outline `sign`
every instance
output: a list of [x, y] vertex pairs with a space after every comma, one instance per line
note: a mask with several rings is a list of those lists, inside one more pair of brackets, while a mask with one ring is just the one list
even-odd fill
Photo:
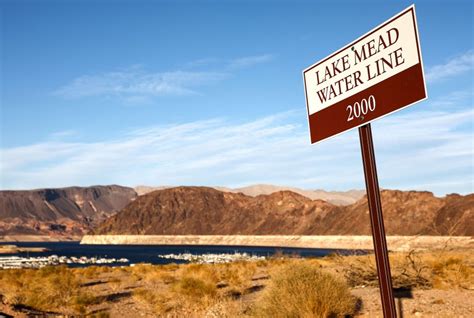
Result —
[[315, 143], [341, 133], [347, 130], [367, 124], [374, 120], [425, 99], [427, 96], [415, 14], [415, 9], [413, 5], [343, 48], [304, 70], [303, 74], [310, 131], [311, 142]]
[[347, 130], [358, 127], [367, 193], [368, 203], [383, 313], [385, 318], [396, 318], [396, 314], [390, 268], [377, 173], [374, 148], [370, 122], [400, 109], [427, 98], [414, 6], [414, 4], [397, 15], [333, 54], [303, 71], [307, 107], [310, 131], [311, 142], [315, 143], [339, 134]]

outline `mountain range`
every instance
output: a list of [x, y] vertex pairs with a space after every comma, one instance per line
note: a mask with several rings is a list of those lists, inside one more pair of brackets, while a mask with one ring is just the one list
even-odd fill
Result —
[[[345, 235], [370, 234], [370, 223], [366, 198], [363, 191], [356, 190], [345, 192], [328, 192], [320, 190], [306, 190], [268, 185], [257, 185], [238, 189], [199, 187], [143, 187], [132, 188], [113, 185], [109, 186], [77, 187], [20, 191], [0, 191], [0, 235], [20, 235], [79, 236], [86, 233], [107, 234], [259, 234]], [[381, 194], [387, 235], [474, 235], [474, 194], [460, 195], [454, 194], [441, 198], [435, 197], [431, 192], [383, 190]]]
[[[153, 191], [171, 188], [170, 186], [153, 187], [147, 186], [138, 186], [134, 188], [113, 185], [103, 186], [55, 188], [13, 191], [0, 191], [0, 236], [17, 235], [80, 236], [89, 232], [100, 223], [123, 208], [137, 197]], [[283, 190], [291, 190], [302, 194], [314, 199], [325, 199], [337, 204], [349, 204], [355, 202], [357, 198], [363, 195], [363, 191], [356, 190], [345, 192], [328, 192], [320, 190], [315, 191], [269, 185], [256, 185], [236, 189], [221, 187], [215, 187], [227, 192], [241, 192], [253, 196], [272, 193]]]
[[[244, 187], [237, 188], [221, 187], [217, 186], [212, 188], [225, 192], [240, 193], [253, 197], [264, 194], [270, 194], [281, 191], [290, 191], [301, 195], [313, 200], [320, 199], [336, 205], [349, 205], [354, 203], [365, 195], [365, 190], [334, 191], [316, 190], [309, 190], [293, 187], [281, 186], [265, 184], [257, 184]], [[171, 188], [171, 186], [161, 186], [157, 187], [143, 186], [138, 186], [134, 188], [138, 195], [142, 195], [153, 191]]]
[[118, 212], [137, 197], [136, 192], [131, 188], [114, 185], [107, 186], [74, 187], [51, 189], [42, 189], [19, 191], [0, 191], [0, 235], [48, 235], [55, 236], [70, 235], [77, 236], [86, 233], [110, 216]]
[[[128, 205], [119, 213], [109, 218], [94, 230], [94, 234], [191, 235], [238, 235], [359, 235], [369, 235], [371, 231], [367, 200], [365, 196], [353, 204], [345, 206], [337, 205], [321, 200], [313, 200], [292, 191], [280, 191], [269, 194], [258, 195], [254, 197], [239, 193], [227, 192], [205, 187], [175, 187], [156, 191], [140, 196]], [[383, 190], [381, 196], [387, 235], [474, 235], [474, 193], [464, 196], [455, 194], [440, 198], [435, 197], [431, 192]]]

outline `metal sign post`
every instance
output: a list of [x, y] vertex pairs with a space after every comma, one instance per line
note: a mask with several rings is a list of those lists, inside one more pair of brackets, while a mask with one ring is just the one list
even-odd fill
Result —
[[390, 267], [384, 225], [378, 180], [377, 175], [375, 157], [371, 129], [370, 123], [359, 127], [359, 133], [364, 170], [366, 187], [370, 216], [375, 255], [384, 317], [396, 318], [396, 312], [392, 284]]

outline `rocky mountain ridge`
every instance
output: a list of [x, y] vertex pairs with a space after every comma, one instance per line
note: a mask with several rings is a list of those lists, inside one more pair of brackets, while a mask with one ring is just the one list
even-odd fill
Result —
[[[320, 200], [313, 200], [301, 194], [286, 190], [274, 192], [281, 187], [263, 185], [251, 186], [253, 196], [244, 194], [238, 189], [222, 191], [204, 187], [190, 187], [164, 188], [138, 197], [134, 189], [113, 185], [112, 186], [74, 187], [55, 189], [43, 189], [23, 191], [0, 191], [0, 236], [19, 235], [45, 235], [50, 237], [79, 236], [89, 232], [116, 234], [208, 234], [235, 235], [239, 234], [254, 235], [270, 234], [287, 235], [370, 235], [370, 223], [366, 198], [362, 197], [354, 203], [343, 206]], [[386, 228], [388, 235], [474, 235], [473, 209], [474, 205], [474, 194], [462, 195], [453, 194], [439, 199], [429, 192], [384, 190], [382, 196]], [[270, 193], [257, 195], [261, 192]]]
[[82, 235], [113, 214], [119, 211], [137, 197], [136, 192], [131, 188], [114, 185], [107, 186], [74, 187], [17, 191], [10, 190], [0, 191], [0, 235], [48, 235], [52, 236], [77, 235]]
[[[217, 190], [225, 192], [240, 193], [253, 197], [264, 194], [266, 195], [281, 191], [289, 191], [294, 192], [313, 200], [320, 199], [336, 205], [349, 205], [354, 203], [365, 195], [365, 190], [331, 191], [319, 190], [310, 190], [293, 187], [264, 184], [257, 184], [244, 187], [236, 188], [223, 187], [219, 186], [211, 187]], [[148, 186], [138, 186], [134, 188], [138, 195], [141, 195], [158, 190], [162, 190], [172, 188], [172, 186], [160, 186], [156, 187]]]
[[[285, 235], [370, 235], [370, 222], [367, 201], [365, 196], [349, 206], [339, 206], [320, 200], [314, 200], [290, 191], [279, 191], [268, 195], [248, 196], [242, 193], [225, 192], [206, 187], [178, 187], [154, 191], [141, 196], [128, 205], [119, 213], [109, 218], [95, 229], [93, 234], [192, 235], [268, 235], [272, 234]], [[431, 192], [411, 191], [383, 190], [381, 195], [387, 235], [474, 235], [474, 193], [464, 196], [455, 194], [440, 198], [434, 196]]]

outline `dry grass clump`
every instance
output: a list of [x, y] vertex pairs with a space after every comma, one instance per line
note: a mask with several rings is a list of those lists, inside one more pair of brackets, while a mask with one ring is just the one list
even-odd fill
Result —
[[201, 313], [217, 302], [217, 290], [215, 284], [210, 283], [196, 277], [190, 276], [185, 276], [176, 281], [169, 289], [164, 289], [142, 288], [136, 289], [133, 293], [133, 298], [144, 303], [155, 313], [159, 315], [186, 316], [191, 313]]
[[174, 302], [172, 297], [170, 294], [146, 288], [140, 288], [133, 291], [133, 298], [140, 302], [144, 303], [151, 308], [154, 313], [162, 315], [171, 311], [177, 309], [178, 303]]
[[268, 288], [254, 309], [254, 316], [259, 317], [342, 317], [354, 314], [356, 307], [356, 300], [351, 294], [345, 282], [336, 278], [328, 273], [323, 272], [317, 267], [302, 263], [296, 263], [284, 267], [272, 280]]
[[219, 271], [217, 270], [217, 266], [213, 265], [201, 264], [188, 264], [183, 266], [180, 270], [176, 272], [176, 277], [182, 277], [191, 276], [202, 279], [209, 282], [216, 283], [218, 282], [220, 278]]
[[437, 255], [433, 255], [430, 263], [432, 270], [432, 284], [434, 288], [443, 289], [461, 288], [472, 289], [474, 286], [474, 272], [473, 263], [474, 265], [473, 255], [469, 255], [458, 253], [440, 253]]
[[136, 264], [135, 266], [131, 267], [128, 268], [127, 272], [128, 272], [138, 281], [143, 279], [149, 275], [152, 274], [156, 273], [157, 269], [155, 266], [148, 264]]
[[217, 289], [214, 283], [192, 275], [188, 275], [183, 277], [174, 283], [173, 290], [179, 294], [183, 295], [196, 301], [201, 301], [206, 298], [214, 298], [217, 293]]
[[226, 303], [225, 310], [229, 309], [234, 302], [233, 296], [244, 294], [252, 285], [252, 279], [257, 269], [258, 265], [252, 262], [237, 262], [225, 264], [190, 264], [163, 266], [138, 265], [130, 270], [142, 286], [133, 292], [133, 299], [145, 304], [158, 315], [193, 315], [202, 316], [208, 311], [221, 307], [220, 304]]
[[173, 267], [165, 266], [157, 266], [146, 264], [140, 264], [133, 267], [128, 268], [128, 272], [131, 280], [144, 282], [151, 287], [156, 288], [164, 284], [172, 284], [175, 280]]
[[158, 315], [170, 314], [177, 315], [186, 315], [190, 313], [202, 312], [215, 303], [219, 297], [216, 285], [219, 280], [219, 275], [215, 266], [195, 264], [191, 264], [178, 267], [142, 266], [133, 269], [133, 274], [143, 283], [143, 287], [138, 289], [133, 292], [133, 297], [140, 302], [144, 303]]
[[219, 274], [219, 281], [228, 285], [229, 289], [230, 289], [235, 293], [241, 294], [245, 292], [251, 285], [252, 279], [255, 274], [257, 270], [258, 265], [253, 262], [234, 262], [236, 263], [221, 264], [215, 267]]
[[94, 279], [105, 273], [108, 273], [114, 270], [114, 269], [108, 266], [88, 266], [88, 267], [80, 269], [76, 269], [75, 268], [76, 272], [80, 273], [85, 277], [89, 279]]
[[215, 303], [221, 295], [218, 293], [217, 284], [220, 280], [220, 276], [216, 266], [212, 266], [199, 264], [190, 264], [183, 267], [175, 276], [176, 280], [171, 285], [169, 290], [175, 294], [174, 299], [180, 299], [181, 304], [188, 308], [194, 308], [195, 311], [205, 310]]
[[[389, 255], [390, 261], [393, 286], [396, 288], [410, 288], [414, 287], [423, 288], [427, 288], [431, 287], [431, 274], [429, 269], [417, 254], [408, 253], [410, 254], [393, 254]], [[350, 286], [378, 286], [378, 277], [376, 268], [375, 255], [366, 255], [364, 256], [349, 256], [340, 258], [338, 264], [342, 266], [345, 277]]]
[[0, 271], [0, 293], [3, 297], [5, 303], [12, 305], [30, 307], [38, 310], [47, 311], [59, 311], [65, 309], [73, 312], [84, 313], [85, 307], [96, 301], [94, 297], [80, 290], [81, 281], [73, 271], [64, 266], [57, 266], [55, 267], [46, 267], [38, 270], [30, 269]]
[[[474, 270], [472, 266], [472, 253], [466, 252], [441, 251], [421, 252], [411, 251], [407, 253], [393, 253], [389, 254], [393, 284], [395, 288], [454, 288], [474, 286]], [[378, 278], [376, 268], [374, 255], [365, 255], [363, 256], [352, 256], [338, 257], [335, 261], [341, 267], [346, 279], [351, 286], [378, 286]]]

